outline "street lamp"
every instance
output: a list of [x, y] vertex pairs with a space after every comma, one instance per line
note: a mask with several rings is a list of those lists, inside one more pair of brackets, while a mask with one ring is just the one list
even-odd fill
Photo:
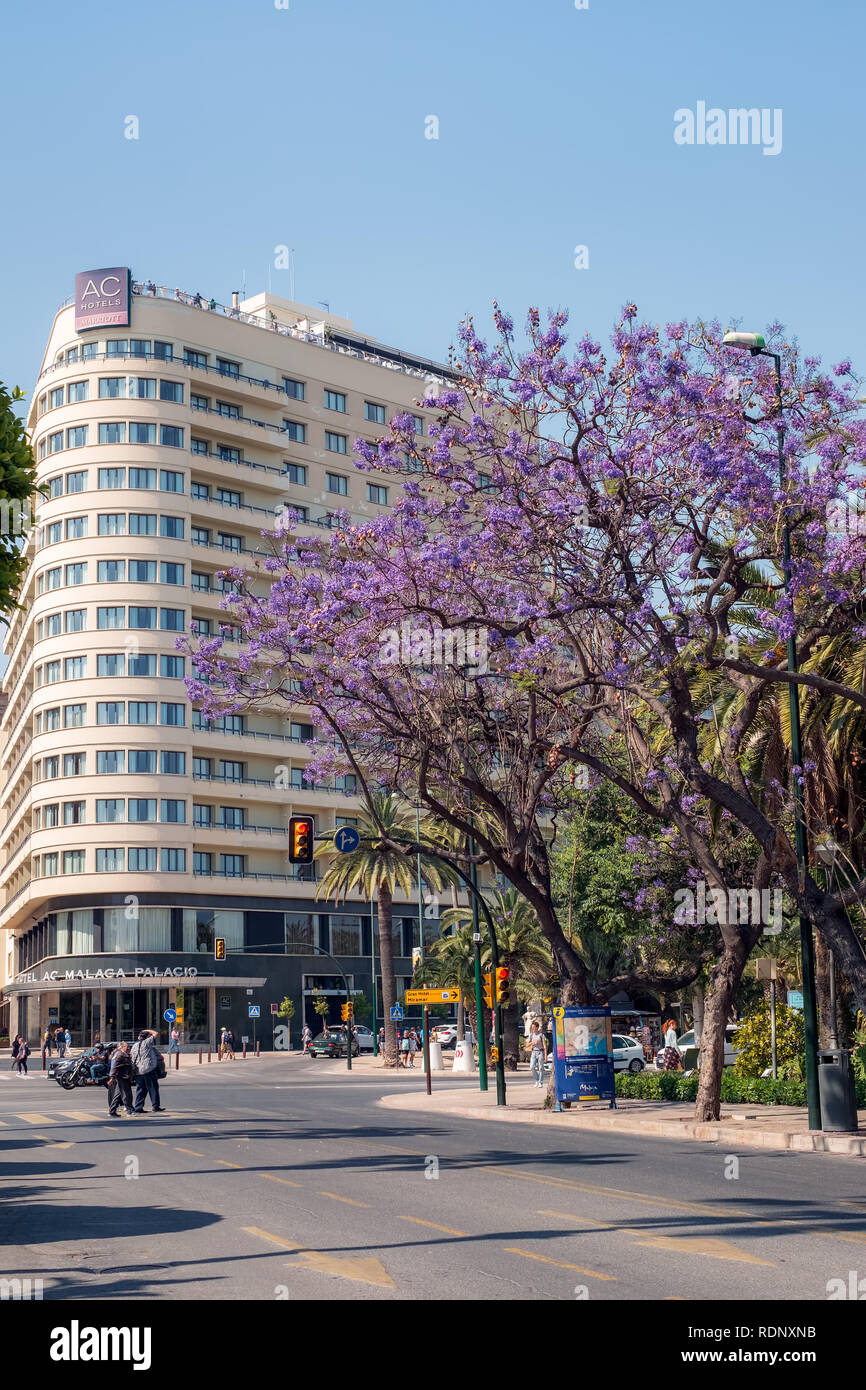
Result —
[[[799, 917], [802, 961], [807, 1103], [810, 1129], [819, 1130], [821, 1126], [817, 1057], [818, 1033], [816, 1000], [814, 943], [811, 924], [801, 911]], [[800, 891], [804, 891], [807, 862], [807, 836], [802, 781], [801, 729], [798, 684], [789, 682], [792, 767], [799, 769], [799, 774], [791, 773], [794, 799], [795, 843]], [[773, 359], [776, 381], [778, 422], [776, 426], [780, 487], [785, 490], [784, 426], [782, 408], [781, 356], [767, 349], [763, 335], [729, 331], [724, 336], [722, 345]], [[783, 535], [783, 580], [785, 592], [789, 592], [791, 563], [790, 531], [787, 504], [785, 504]], [[796, 673], [798, 669], [796, 638], [794, 632], [787, 638], [787, 660], [789, 672]]]
[[[829, 983], [829, 1006], [830, 1018], [828, 1031], [830, 1047], [834, 1049], [838, 1047], [835, 969], [834, 955], [831, 947], [828, 951]], [[832, 893], [835, 888], [835, 873], [836, 859], [839, 847], [835, 840], [829, 837], [816, 845], [817, 855], [826, 866], [828, 891]]]

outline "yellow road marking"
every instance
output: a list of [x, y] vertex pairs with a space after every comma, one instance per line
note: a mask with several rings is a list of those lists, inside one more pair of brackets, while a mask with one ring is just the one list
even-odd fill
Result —
[[300, 1252], [300, 1247], [296, 1244], [280, 1236], [269, 1233], [261, 1228], [253, 1227], [242, 1227], [243, 1231], [252, 1235], [271, 1242], [279, 1246], [284, 1249], [296, 1252]]
[[468, 1237], [469, 1233], [464, 1232], [459, 1230], [408, 1215], [403, 1215], [396, 1218], [441, 1231], [441, 1232], [463, 1237]]
[[47, 1135], [36, 1134], [32, 1136], [34, 1140], [41, 1140], [45, 1143], [47, 1147], [67, 1148], [72, 1146], [73, 1141], [50, 1141]]
[[183, 1147], [179, 1146], [174, 1146], [175, 1150], [192, 1156], [195, 1156], [204, 1158], [206, 1156], [196, 1151], [193, 1151]]
[[154, 1138], [150, 1138], [146, 1141], [153, 1143], [165, 1146], [169, 1146], [168, 1141], [164, 1141]]
[[246, 1233], [273, 1243], [282, 1248], [291, 1252], [303, 1260], [303, 1264], [288, 1266], [292, 1268], [311, 1268], [321, 1272], [381, 1287], [397, 1288], [397, 1286], [376, 1257], [338, 1257], [305, 1249], [282, 1237], [255, 1227], [242, 1227]]
[[[301, 1187], [302, 1184], [279, 1176], [265, 1173], [261, 1173], [258, 1175], [262, 1178], [295, 1187]], [[236, 1167], [241, 1165], [232, 1165]]]
[[96, 1117], [91, 1113], [80, 1111], [61, 1111], [60, 1113], [63, 1117], [84, 1122], [92, 1122]]
[[674, 1253], [693, 1254], [775, 1267], [773, 1263], [743, 1251], [733, 1243], [717, 1237], [701, 1236], [649, 1236], [644, 1232], [623, 1226], [614, 1225], [569, 1213], [546, 1209], [540, 1209], [538, 1214], [550, 1215], [577, 1225], [590, 1224], [596, 1227], [615, 1230], [631, 1238], [638, 1244], [652, 1248], [669, 1250]]
[[537, 1254], [515, 1247], [505, 1247], [507, 1253], [511, 1253], [540, 1262], [548, 1263], [559, 1267], [566, 1268], [603, 1281], [615, 1282], [617, 1277], [591, 1270], [547, 1256]]
[[52, 1125], [57, 1122], [52, 1118], [33, 1112], [27, 1112], [25, 1113], [19, 1113], [17, 1117], [29, 1124], [41, 1124]]
[[320, 1194], [330, 1198], [347, 1204], [351, 1204], [360, 1207], [369, 1208], [371, 1204], [346, 1197], [327, 1191], [321, 1191]]
[[220, 1159], [214, 1160], [219, 1164], [237, 1169], [242, 1168], [242, 1165], [231, 1162], [226, 1160]]

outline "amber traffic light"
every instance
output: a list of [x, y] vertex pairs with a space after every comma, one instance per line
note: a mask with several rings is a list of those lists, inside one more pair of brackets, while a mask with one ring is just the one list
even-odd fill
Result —
[[290, 863], [306, 864], [313, 861], [313, 849], [314, 829], [312, 817], [291, 817], [289, 830], [290, 848]]
[[216, 938], [214, 942], [214, 960], [221, 961], [226, 959], [226, 941], [222, 938]]
[[494, 1002], [494, 979], [493, 972], [489, 972], [484, 974], [482, 978], [483, 996], [485, 1005], [492, 1011]]
[[497, 1004], [506, 1009], [510, 1002], [510, 970], [505, 967], [499, 967], [496, 971], [496, 1000]]
[[348, 1022], [353, 1019], [353, 1003], [349, 1002], [341, 1005], [341, 1017], [344, 1022]]

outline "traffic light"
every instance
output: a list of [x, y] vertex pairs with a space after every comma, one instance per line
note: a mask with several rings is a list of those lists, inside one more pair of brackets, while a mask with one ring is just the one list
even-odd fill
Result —
[[494, 1003], [494, 977], [492, 971], [484, 974], [482, 978], [483, 994], [484, 1004], [492, 1011]]
[[350, 1022], [353, 1018], [353, 1003], [349, 1002], [341, 1005], [341, 1018], [343, 1022]]
[[214, 945], [214, 959], [217, 961], [222, 961], [226, 959], [226, 942], [224, 938], [215, 938]]
[[508, 1008], [510, 1001], [510, 970], [505, 967], [499, 967], [496, 971], [496, 1002], [503, 1008]]
[[491, 1047], [491, 1059], [494, 1064], [498, 1063], [499, 1057], [499, 1050], [495, 1045]]
[[311, 817], [291, 817], [289, 830], [290, 848], [289, 858], [291, 863], [304, 864], [311, 863], [313, 859], [313, 849], [314, 825]]

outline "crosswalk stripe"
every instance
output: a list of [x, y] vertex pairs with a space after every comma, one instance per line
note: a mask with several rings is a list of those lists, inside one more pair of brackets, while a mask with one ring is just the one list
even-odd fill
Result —
[[17, 1118], [29, 1124], [38, 1125], [46, 1124], [51, 1125], [55, 1123], [54, 1119], [35, 1112], [18, 1113]]
[[98, 1117], [88, 1112], [78, 1111], [60, 1111], [62, 1117], [84, 1122], [93, 1122]]

